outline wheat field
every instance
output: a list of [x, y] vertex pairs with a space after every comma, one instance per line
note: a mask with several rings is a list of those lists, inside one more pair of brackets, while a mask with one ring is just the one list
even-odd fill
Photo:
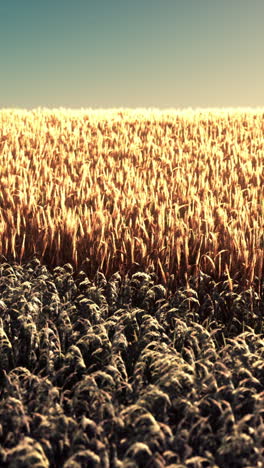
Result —
[[190, 467], [239, 468], [264, 466], [263, 410], [264, 406], [264, 344], [263, 211], [264, 111], [250, 110], [164, 111], [139, 109], [135, 110], [7, 110], [0, 111], [0, 461], [0, 467], [126, 468], [137, 467], [165, 468]]
[[259, 286], [263, 273], [264, 182], [264, 110], [242, 109], [167, 111], [153, 109], [71, 110], [64, 109], [52, 110], [38, 108], [30, 111], [11, 109], [0, 110], [0, 254], [20, 262], [34, 254], [47, 264], [53, 266], [70, 262], [77, 269], [85, 266], [88, 273], [93, 274], [100, 269], [107, 277], [117, 270], [123, 273], [152, 269], [157, 273], [162, 283], [166, 285], [172, 277], [176, 284], [201, 270], [218, 278], [226, 277], [232, 290], [232, 282], [235, 277], [245, 286], [257, 282]]

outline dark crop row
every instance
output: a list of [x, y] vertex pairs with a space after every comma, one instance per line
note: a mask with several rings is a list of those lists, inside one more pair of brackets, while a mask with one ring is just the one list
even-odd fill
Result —
[[23, 266], [2, 261], [0, 265], [0, 467], [116, 468], [209, 467], [264, 467], [264, 337], [263, 333], [264, 311], [264, 298], [252, 289], [240, 290], [238, 284], [225, 281], [216, 284], [211, 277], [200, 272], [198, 280], [190, 278], [189, 288], [178, 288], [175, 293], [157, 283], [154, 273], [138, 272], [123, 279], [117, 272], [107, 281], [102, 273], [98, 272], [91, 282], [84, 271], [75, 274], [70, 264], [50, 270], [35, 259]]

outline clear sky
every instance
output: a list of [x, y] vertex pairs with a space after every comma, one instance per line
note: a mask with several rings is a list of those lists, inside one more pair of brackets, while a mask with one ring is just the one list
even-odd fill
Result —
[[71, 108], [155, 107], [159, 108], [214, 107], [264, 107], [264, 0], [0, 0], [0, 108], [66, 107]]

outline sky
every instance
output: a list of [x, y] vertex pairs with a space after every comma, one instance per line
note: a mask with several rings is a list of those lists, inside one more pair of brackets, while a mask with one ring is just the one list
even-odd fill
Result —
[[21, 108], [30, 109], [39, 107], [54, 108], [157, 108], [164, 109], [243, 107], [264, 107], [264, 0], [44, 0], [0, 0], [0, 108]]

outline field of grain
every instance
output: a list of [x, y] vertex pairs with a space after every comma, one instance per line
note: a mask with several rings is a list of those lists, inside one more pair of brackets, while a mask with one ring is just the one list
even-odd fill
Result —
[[148, 110], [76, 111], [39, 109], [34, 111], [0, 110], [0, 460], [0, 468], [264, 468], [264, 279], [263, 275], [264, 219], [264, 111], [166, 111]]
[[34, 253], [48, 265], [55, 266], [70, 262], [77, 269], [84, 268], [91, 276], [99, 269], [108, 277], [116, 271], [127, 272], [155, 270], [164, 285], [181, 283], [200, 270], [219, 279], [226, 277], [230, 282], [235, 278], [246, 287], [254, 282], [259, 286], [263, 271], [264, 182], [264, 116], [262, 110], [161, 111], [155, 110], [50, 110], [40, 109], [29, 111], [7, 109], [0, 112], [0, 252], [9, 259], [22, 260], [31, 258]]

